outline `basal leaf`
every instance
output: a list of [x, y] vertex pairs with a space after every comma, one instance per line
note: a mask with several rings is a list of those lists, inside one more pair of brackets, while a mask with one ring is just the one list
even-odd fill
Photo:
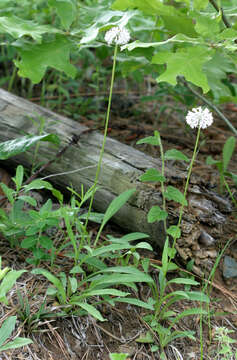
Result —
[[10, 316], [4, 321], [0, 329], [0, 346], [9, 338], [11, 334], [15, 327], [16, 319], [17, 319], [16, 316]]
[[49, 5], [56, 8], [57, 13], [60, 18], [62, 24], [64, 28], [68, 30], [75, 19], [77, 14], [76, 12], [76, 8], [75, 3], [71, 0], [49, 0]]
[[223, 155], [222, 153], [223, 161], [223, 170], [226, 171], [230, 160], [233, 154], [235, 147], [236, 141], [235, 137], [232, 136], [228, 138], [224, 145], [223, 150]]
[[166, 63], [167, 65], [166, 71], [160, 76], [156, 79], [159, 82], [165, 81], [173, 85], [177, 85], [177, 76], [184, 76], [186, 80], [191, 82], [196, 85], [202, 88], [204, 93], [208, 92], [210, 90], [206, 76], [203, 72], [203, 64], [210, 60], [215, 50], [210, 50], [209, 48], [202, 46], [197, 46], [195, 47], [189, 47], [178, 49], [177, 52], [173, 53], [166, 51], [159, 52], [153, 57], [152, 62], [155, 64], [162, 64]]
[[19, 68], [18, 72], [20, 76], [30, 78], [33, 83], [37, 83], [41, 81], [48, 67], [54, 68], [58, 70], [66, 73], [70, 77], [74, 78], [77, 72], [76, 68], [70, 63], [70, 50], [72, 46], [71, 42], [67, 38], [66, 36], [57, 35], [54, 40], [35, 45], [33, 44], [24, 45], [24, 47], [20, 47], [17, 49], [21, 57], [21, 60], [15, 60], [15, 65]]

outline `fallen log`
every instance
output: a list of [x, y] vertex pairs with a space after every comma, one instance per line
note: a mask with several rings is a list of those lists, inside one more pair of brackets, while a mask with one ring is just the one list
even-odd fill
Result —
[[[122, 209], [113, 217], [113, 221], [129, 231], [137, 231], [149, 234], [152, 244], [161, 247], [164, 240], [164, 231], [161, 223], [148, 224], [146, 219], [148, 210], [154, 205], [162, 205], [162, 198], [159, 185], [146, 184], [139, 182], [139, 177], [149, 168], [161, 168], [161, 159], [155, 159], [135, 149], [110, 138], [107, 138], [99, 182], [99, 188], [95, 195], [93, 207], [100, 212], [104, 212], [112, 200], [123, 191], [136, 187], [136, 193]], [[188, 196], [189, 206], [185, 210], [182, 225], [182, 236], [176, 245], [182, 257], [187, 259], [193, 256], [195, 252], [202, 251], [202, 242], [205, 248], [214, 246], [215, 240], [221, 236], [221, 230], [231, 209], [230, 203], [226, 200], [208, 190], [202, 180], [192, 175]], [[16, 138], [26, 134], [36, 134], [42, 117], [45, 123], [44, 132], [57, 134], [61, 141], [61, 147], [65, 146], [72, 137], [85, 131], [86, 127], [76, 122], [0, 89], [0, 142]], [[80, 143], [70, 146], [61, 158], [51, 164], [43, 175], [63, 173], [69, 174], [55, 176], [50, 179], [54, 184], [65, 187], [71, 186], [80, 193], [81, 183], [87, 189], [93, 185], [101, 146], [103, 138], [102, 134], [92, 131], [81, 136]], [[169, 184], [179, 187], [182, 192], [187, 173], [175, 167], [168, 167], [166, 169], [166, 176]], [[57, 151], [51, 144], [45, 143], [39, 147], [37, 162], [46, 163], [54, 157]], [[2, 163], [15, 166], [20, 163], [29, 168], [32, 164], [32, 152], [28, 151], [8, 160]], [[177, 204], [168, 201], [169, 209], [169, 224], [177, 223], [178, 209]]]

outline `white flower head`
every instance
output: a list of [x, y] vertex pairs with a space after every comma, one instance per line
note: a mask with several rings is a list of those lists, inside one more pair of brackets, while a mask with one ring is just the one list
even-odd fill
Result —
[[128, 30], [124, 27], [121, 27], [117, 26], [110, 29], [110, 30], [106, 32], [105, 36], [105, 40], [110, 46], [113, 42], [118, 45], [123, 45], [128, 43], [130, 39], [130, 34]]
[[193, 108], [192, 111], [189, 111], [186, 117], [186, 121], [188, 125], [192, 128], [201, 127], [199, 128], [204, 129], [211, 125], [213, 122], [213, 116], [212, 114], [207, 108], [203, 109], [200, 107], [196, 108]]

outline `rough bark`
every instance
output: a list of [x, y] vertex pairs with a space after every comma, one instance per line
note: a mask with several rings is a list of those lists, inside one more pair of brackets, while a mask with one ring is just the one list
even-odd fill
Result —
[[[148, 210], [155, 204], [161, 205], [162, 199], [159, 187], [149, 184], [140, 183], [139, 177], [146, 169], [153, 168], [161, 169], [161, 159], [155, 159], [135, 149], [108, 137], [106, 144], [99, 184], [100, 188], [95, 194], [94, 207], [97, 211], [104, 212], [111, 201], [119, 194], [126, 190], [136, 187], [137, 191], [127, 204], [112, 219], [126, 230], [144, 232], [150, 235], [151, 243], [162, 246], [164, 238], [163, 226], [157, 223], [148, 224], [146, 220]], [[74, 134], [78, 134], [87, 129], [77, 122], [54, 113], [48, 110], [0, 89], [0, 142], [19, 137], [25, 134], [36, 134], [42, 117], [45, 122], [44, 131], [48, 133], [55, 133], [61, 138], [61, 148], [69, 141]], [[182, 226], [183, 236], [178, 245], [182, 249], [187, 245], [191, 249], [200, 237], [207, 233], [215, 238], [220, 236], [220, 228], [226, 220], [226, 215], [230, 210], [229, 202], [211, 192], [201, 184], [201, 179], [192, 176], [191, 184], [188, 194], [189, 207], [185, 210], [184, 219]], [[65, 187], [70, 185], [79, 192], [82, 184], [88, 189], [93, 184], [103, 137], [99, 132], [92, 132], [81, 136], [79, 144], [71, 146], [59, 160], [50, 165], [44, 175], [68, 172], [75, 170], [79, 171], [61, 176], [56, 176], [49, 179], [55, 184]], [[166, 167], [166, 176], [169, 184], [179, 187], [182, 192], [186, 176], [186, 173], [175, 167]], [[38, 158], [44, 163], [53, 158], [58, 150], [49, 143], [44, 143], [39, 147]], [[32, 150], [10, 159], [9, 163], [14, 166], [19, 163], [27, 167], [32, 165]], [[176, 223], [178, 213], [177, 204], [170, 203], [169, 208], [169, 223]], [[191, 251], [187, 256], [191, 256]]]

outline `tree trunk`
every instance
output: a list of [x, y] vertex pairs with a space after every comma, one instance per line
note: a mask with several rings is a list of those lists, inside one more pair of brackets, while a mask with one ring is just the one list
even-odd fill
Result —
[[[98, 212], [104, 212], [112, 200], [122, 192], [131, 188], [137, 188], [136, 193], [122, 209], [113, 217], [113, 221], [127, 230], [148, 233], [152, 243], [161, 247], [164, 240], [164, 231], [161, 223], [147, 224], [147, 213], [152, 205], [162, 205], [162, 199], [159, 186], [141, 183], [139, 179], [146, 169], [153, 168], [161, 169], [161, 159], [155, 159], [135, 149], [110, 138], [107, 138], [99, 182], [99, 188], [96, 193], [93, 206]], [[54, 113], [48, 110], [0, 89], [0, 138], [1, 142], [19, 137], [26, 134], [37, 134], [41, 122], [44, 121], [44, 132], [57, 134], [61, 140], [60, 148], [66, 145], [74, 134], [78, 135], [87, 128], [77, 122]], [[220, 228], [226, 220], [226, 215], [230, 210], [229, 202], [217, 195], [212, 193], [203, 186], [201, 179], [192, 176], [188, 196], [189, 206], [185, 211], [182, 224], [183, 235], [178, 242], [178, 248], [185, 249], [187, 246], [190, 250], [186, 257], [191, 256], [198, 239], [208, 233], [213, 239], [209, 238], [210, 242], [221, 235]], [[100, 133], [94, 131], [87, 134], [82, 135], [79, 144], [70, 146], [63, 156], [48, 167], [44, 175], [68, 172], [68, 174], [54, 176], [48, 180], [63, 187], [70, 186], [80, 192], [81, 184], [87, 189], [93, 185], [103, 137]], [[166, 177], [169, 185], [178, 186], [182, 192], [187, 174], [175, 167], [166, 167]], [[47, 142], [41, 144], [38, 150], [37, 162], [45, 163], [54, 157], [58, 150]], [[13, 165], [20, 163], [26, 167], [31, 167], [33, 159], [32, 150], [3, 162], [3, 165], [7, 163]], [[177, 223], [178, 205], [168, 201], [169, 209], [169, 223]]]

